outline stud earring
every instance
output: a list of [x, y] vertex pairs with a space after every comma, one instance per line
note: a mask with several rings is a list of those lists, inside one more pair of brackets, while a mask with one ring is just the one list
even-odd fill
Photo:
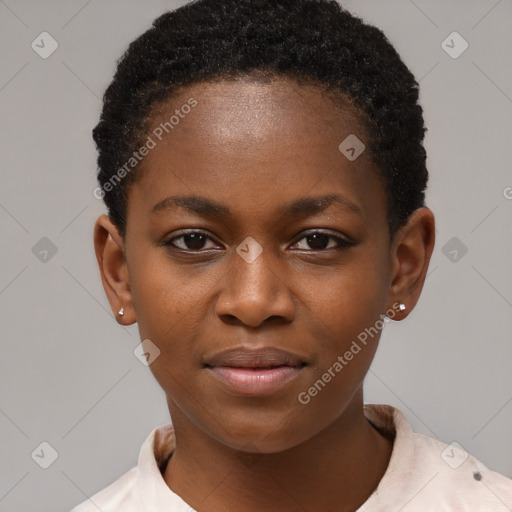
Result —
[[118, 312], [119, 317], [120, 316], [124, 316], [124, 309], [122, 306]]
[[404, 311], [406, 308], [405, 304], [401, 303], [399, 305], [399, 311]]

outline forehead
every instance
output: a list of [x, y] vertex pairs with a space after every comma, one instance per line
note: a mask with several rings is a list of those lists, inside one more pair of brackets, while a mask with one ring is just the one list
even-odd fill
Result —
[[[365, 150], [356, 160], [351, 161], [338, 148], [348, 136], [355, 136], [367, 145], [366, 134], [355, 108], [348, 101], [337, 107], [322, 90], [315, 86], [299, 84], [289, 79], [278, 79], [269, 83], [263, 83], [248, 79], [231, 79], [192, 85], [182, 90], [171, 99], [154, 109], [147, 125], [147, 134], [153, 138], [156, 144], [138, 167], [139, 179], [129, 195], [129, 203], [136, 203], [147, 210], [169, 195], [192, 195], [209, 196], [220, 202], [234, 203], [232, 210], [243, 204], [248, 208], [254, 203], [271, 209], [300, 196], [330, 193], [336, 188], [352, 200], [375, 209], [382, 200], [382, 189], [369, 155]], [[183, 108], [192, 101], [197, 103], [193, 108]], [[174, 115], [172, 128], [168, 121]]]
[[[184, 123], [172, 130], [174, 136], [186, 138], [193, 129], [193, 137], [207, 144], [221, 141], [249, 146], [253, 142], [262, 142], [279, 135], [280, 143], [287, 135], [290, 139], [307, 134], [327, 137], [331, 135], [338, 139], [340, 134], [335, 131], [349, 128], [360, 133], [362, 138], [364, 130], [360, 121], [361, 113], [352, 104], [349, 98], [341, 94], [334, 96], [321, 87], [305, 83], [300, 84], [291, 78], [281, 77], [263, 81], [249, 75], [245, 77], [228, 78], [192, 85], [179, 92], [170, 100], [159, 105], [154, 109], [149, 126], [157, 126], [169, 118], [169, 113], [184, 106], [190, 98], [196, 99], [199, 105], [193, 109], [193, 121]], [[337, 98], [337, 105], [332, 101], [333, 96]]]

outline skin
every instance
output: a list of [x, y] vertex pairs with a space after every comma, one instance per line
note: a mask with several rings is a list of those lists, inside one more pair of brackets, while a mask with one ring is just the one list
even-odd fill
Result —
[[[390, 242], [383, 182], [373, 167], [368, 150], [351, 163], [337, 147], [352, 132], [369, 147], [355, 109], [337, 109], [318, 89], [281, 78], [268, 85], [245, 80], [200, 84], [187, 87], [154, 114], [150, 124], [157, 126], [192, 96], [199, 104], [143, 159], [137, 180], [129, 190], [125, 240], [105, 214], [97, 220], [93, 237], [103, 284], [114, 314], [123, 306], [125, 315], [116, 319], [125, 326], [137, 321], [141, 339], [150, 339], [162, 352], [149, 367], [166, 394], [178, 445], [163, 475], [169, 487], [198, 511], [230, 510], [259, 511], [349, 511], [357, 509], [375, 489], [388, 466], [393, 444], [364, 419], [362, 383], [377, 349], [377, 335], [305, 406], [297, 400], [299, 393], [308, 390], [366, 328], [371, 326], [399, 301], [408, 307], [393, 318], [400, 321], [410, 313], [420, 296], [434, 244], [434, 216], [428, 208], [418, 208]], [[204, 367], [204, 360], [222, 350], [243, 346], [275, 347], [300, 355], [307, 364], [296, 378], [270, 396], [244, 396], [231, 392]], [[232, 217], [210, 217], [177, 206], [151, 213], [153, 206], [168, 196], [201, 196], [221, 203], [232, 211]], [[336, 194], [353, 204], [359, 212], [335, 202], [322, 211], [290, 217], [281, 217], [280, 208], [296, 199]], [[256, 240], [263, 251], [253, 263], [247, 263], [235, 250], [248, 236]], [[355, 245], [337, 248], [337, 240], [323, 236], [316, 242], [308, 237], [312, 229], [353, 241]], [[201, 244], [179, 236], [182, 230], [194, 228], [208, 235]], [[173, 239], [177, 248], [163, 244]]]

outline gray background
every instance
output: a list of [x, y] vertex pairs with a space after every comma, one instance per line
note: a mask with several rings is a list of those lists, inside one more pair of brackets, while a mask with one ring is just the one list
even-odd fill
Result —
[[[122, 328], [114, 320], [101, 285], [92, 246], [93, 223], [104, 207], [94, 196], [96, 156], [90, 133], [99, 116], [102, 95], [112, 75], [115, 62], [129, 42], [146, 29], [157, 15], [184, 3], [167, 1], [0, 1], [1, 66], [0, 89], [2, 186], [0, 196], [1, 249], [0, 296], [2, 339], [0, 366], [0, 511], [66, 511], [135, 466], [140, 446], [153, 427], [169, 421], [164, 396], [149, 371], [132, 353], [139, 341], [137, 327]], [[407, 321], [388, 325], [366, 383], [366, 402], [397, 405], [417, 430], [447, 442], [456, 441], [491, 468], [512, 477], [511, 280], [511, 188], [512, 1], [354, 0], [343, 2], [350, 10], [383, 29], [418, 79], [427, 127], [426, 145], [431, 176], [428, 203], [437, 217], [437, 243], [422, 299]], [[31, 42], [45, 30], [60, 44], [50, 58], [42, 59], [31, 47]], [[441, 42], [455, 30], [469, 43], [469, 48], [455, 60], [442, 49]], [[58, 459], [47, 469], [42, 469], [30, 455], [45, 440], [58, 452]], [[53, 254], [44, 238], [48, 238], [58, 251]]]

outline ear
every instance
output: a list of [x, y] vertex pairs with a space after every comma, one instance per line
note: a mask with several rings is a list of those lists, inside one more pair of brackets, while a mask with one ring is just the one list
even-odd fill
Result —
[[[435, 242], [435, 220], [432, 211], [423, 206], [412, 213], [406, 225], [397, 232], [391, 245], [392, 278], [388, 309], [396, 310], [395, 320], [402, 320], [412, 311], [419, 299], [423, 287]], [[396, 307], [397, 303], [403, 303], [407, 308], [403, 311], [398, 311]]]
[[[133, 324], [136, 320], [134, 311], [128, 270], [124, 250], [124, 243], [116, 227], [107, 215], [102, 215], [97, 219], [94, 229], [94, 243], [95, 251], [103, 286], [116, 320], [123, 325], [128, 325]], [[123, 315], [119, 315], [119, 310], [123, 308]]]

